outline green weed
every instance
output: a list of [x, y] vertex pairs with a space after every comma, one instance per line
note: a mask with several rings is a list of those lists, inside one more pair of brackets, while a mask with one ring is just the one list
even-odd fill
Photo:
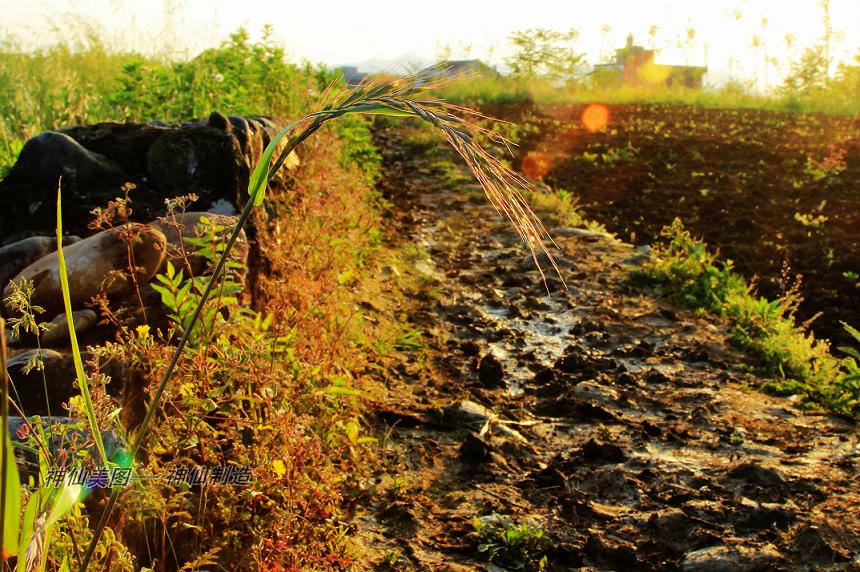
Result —
[[486, 555], [487, 560], [515, 570], [544, 570], [548, 564], [548, 558], [543, 554], [550, 542], [544, 530], [524, 523], [520, 524], [506, 517], [497, 514], [493, 514], [486, 517], [473, 519], [473, 524], [478, 541], [478, 551]]
[[[848, 415], [860, 415], [860, 388], [857, 384], [855, 364], [852, 357], [840, 358], [831, 354], [827, 341], [817, 340], [793, 319], [800, 298], [795, 289], [774, 301], [755, 296], [752, 289], [741, 276], [733, 272], [731, 261], [721, 261], [699, 240], [693, 238], [677, 218], [673, 223], [662, 230], [660, 243], [654, 246], [650, 263], [641, 269], [634, 270], [630, 276], [631, 283], [651, 286], [656, 293], [684, 306], [702, 309], [727, 318], [731, 324], [730, 337], [736, 344], [751, 351], [759, 360], [758, 369], [773, 378], [764, 384], [765, 389], [782, 394], [801, 393], [811, 402]], [[845, 326], [853, 336], [856, 331]]]

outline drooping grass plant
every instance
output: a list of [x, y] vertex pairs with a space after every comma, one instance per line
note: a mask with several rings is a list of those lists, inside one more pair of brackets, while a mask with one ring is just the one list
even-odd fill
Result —
[[[481, 185], [488, 199], [499, 214], [510, 221], [526, 244], [535, 260], [539, 251], [545, 253], [553, 267], [558, 271], [548, 247], [551, 239], [538, 218], [529, 207], [524, 197], [530, 183], [504, 166], [477, 143], [479, 136], [505, 144], [505, 139], [493, 132], [472, 124], [461, 116], [480, 116], [477, 112], [421, 96], [431, 89], [439, 87], [441, 66], [436, 65], [401, 78], [379, 77], [348, 90], [329, 89], [324, 95], [320, 109], [301, 118], [281, 130], [266, 147], [249, 180], [249, 197], [243, 209], [194, 311], [167, 365], [130, 448], [131, 459], [136, 456], [175, 368], [207, 301], [224, 269], [232, 249], [253, 209], [264, 202], [268, 185], [292, 151], [321, 127], [326, 121], [351, 114], [380, 115], [420, 119], [429, 123], [457, 150]], [[82, 563], [82, 571], [86, 570], [119, 495], [119, 489], [114, 489], [104, 509]]]

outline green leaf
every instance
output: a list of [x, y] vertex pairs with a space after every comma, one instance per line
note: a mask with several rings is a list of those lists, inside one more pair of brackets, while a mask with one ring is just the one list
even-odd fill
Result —
[[269, 181], [269, 170], [273, 153], [282, 139], [290, 133], [295, 126], [306, 118], [303, 118], [289, 125], [279, 132], [270, 142], [265, 149], [252, 174], [249, 180], [249, 194], [254, 206], [259, 206], [264, 201], [265, 197], [266, 188]]
[[331, 395], [357, 396], [362, 394], [361, 390], [345, 387], [334, 386], [330, 386], [324, 390], [324, 393]]
[[67, 485], [61, 487], [53, 499], [52, 507], [46, 521], [46, 527], [52, 526], [61, 518], [70, 512], [80, 498], [82, 493], [82, 487], [79, 485]]

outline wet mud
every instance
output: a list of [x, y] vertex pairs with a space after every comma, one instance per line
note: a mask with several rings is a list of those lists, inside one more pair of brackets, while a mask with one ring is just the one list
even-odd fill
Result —
[[[638, 252], [629, 244], [577, 229], [550, 229], [560, 248], [556, 255], [564, 283], [548, 272], [546, 284], [516, 234], [487, 204], [473, 199], [478, 186], [446, 183], [419, 155], [403, 150], [404, 130], [381, 128], [377, 135], [384, 154], [384, 192], [394, 203], [392, 227], [431, 256], [423, 265], [433, 293], [412, 299], [411, 319], [427, 332], [430, 345], [422, 360], [405, 361], [388, 374], [387, 387], [376, 392], [369, 413], [381, 443], [381, 457], [354, 506], [354, 525], [372, 570], [501, 570], [545, 568], [549, 570], [855, 570], [860, 568], [860, 447], [854, 422], [799, 410], [791, 399], [768, 397], [755, 389], [761, 381], [744, 366], [745, 356], [728, 345], [723, 323], [669, 306], [629, 287], [624, 279]], [[475, 532], [475, 520], [527, 524], [545, 535], [535, 558], [518, 558], [505, 548], [491, 555]]]

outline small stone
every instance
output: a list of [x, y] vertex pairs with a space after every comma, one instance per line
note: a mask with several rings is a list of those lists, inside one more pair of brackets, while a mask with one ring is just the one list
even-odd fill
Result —
[[478, 366], [478, 377], [480, 382], [483, 386], [493, 388], [501, 386], [504, 376], [504, 371], [501, 362], [493, 354], [487, 354], [480, 359]]
[[468, 400], [464, 400], [459, 403], [448, 405], [442, 407], [442, 420], [444, 424], [455, 426], [476, 426], [485, 424], [488, 420], [494, 418], [495, 414], [489, 409], [475, 402]]
[[[41, 334], [41, 341], [44, 346], [53, 346], [70, 345], [70, 340], [68, 326], [67, 315], [63, 312], [50, 321], [51, 327]], [[97, 315], [93, 310], [87, 309], [72, 312], [73, 322], [76, 334], [81, 335], [91, 330], [95, 325], [97, 321]]]
[[594, 401], [598, 402], [615, 401], [619, 398], [618, 392], [611, 388], [600, 384], [592, 380], [578, 383], [573, 389], [573, 395], [577, 398], [586, 401]]
[[560, 228], [553, 230], [552, 235], [559, 237], [579, 237], [587, 239], [596, 240], [601, 239], [614, 240], [614, 237], [608, 233], [572, 227], [567, 227], [565, 228]]
[[783, 559], [780, 554], [771, 548], [765, 547], [757, 549], [741, 546], [731, 546], [719, 545], [701, 549], [687, 554], [680, 568], [685, 572], [742, 572], [750, 570], [768, 570], [773, 569], [781, 563]]

